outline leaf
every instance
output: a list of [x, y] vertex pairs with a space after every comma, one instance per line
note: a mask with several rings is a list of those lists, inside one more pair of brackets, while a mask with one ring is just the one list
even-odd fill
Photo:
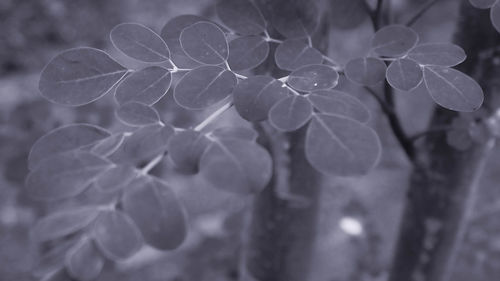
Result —
[[397, 59], [391, 63], [387, 69], [386, 76], [388, 83], [394, 88], [403, 91], [409, 91], [417, 87], [421, 82], [423, 78], [423, 72], [419, 64], [412, 60], [408, 59]]
[[182, 48], [188, 56], [194, 60], [204, 64], [213, 65], [223, 64], [227, 59], [229, 54], [227, 41], [223, 32], [217, 25], [207, 22], [198, 22], [187, 27], [181, 32], [180, 39], [180, 43]]
[[371, 43], [372, 50], [377, 54], [381, 56], [392, 57], [399, 57], [405, 54], [412, 48], [417, 44], [418, 38], [417, 33], [410, 28], [402, 25], [389, 25], [380, 29], [376, 32], [372, 38]]
[[96, 176], [111, 167], [112, 163], [100, 157], [87, 152], [78, 151], [55, 155], [44, 160], [32, 171], [28, 175], [26, 182], [26, 191], [28, 195], [37, 200], [58, 200], [78, 195], [86, 189]]
[[491, 7], [490, 14], [490, 18], [493, 25], [495, 29], [499, 32], [500, 32], [500, 2], [498, 1]]
[[337, 85], [339, 76], [337, 72], [332, 68], [328, 66], [324, 65], [307, 65], [309, 66], [304, 66], [292, 72], [289, 76], [287, 81], [289, 85], [297, 90], [302, 91], [309, 91], [322, 90], [332, 88]]
[[266, 24], [259, 10], [248, 0], [222, 0], [217, 3], [216, 8], [217, 14], [219, 18], [225, 25], [239, 34], [244, 35], [256, 35], [265, 31]]
[[263, 38], [256, 36], [247, 36], [243, 37], [240, 37], [233, 40], [229, 43], [229, 52], [228, 63], [231, 70], [235, 71], [239, 71], [246, 70], [254, 68], [258, 66], [265, 61], [268, 56], [269, 52], [269, 45]]
[[342, 29], [353, 29], [357, 27], [363, 23], [368, 17], [368, 13], [364, 1], [366, 0], [331, 0], [330, 3], [330, 8], [329, 12], [331, 13], [329, 18], [331, 21], [334, 27]]
[[122, 199], [124, 211], [129, 215], [139, 228], [143, 236], [146, 243], [157, 249], [164, 250], [171, 250], [180, 246], [186, 237], [187, 233], [187, 228], [185, 214], [174, 193], [169, 186], [159, 180], [151, 178], [140, 178], [133, 182], [131, 187], [126, 190]]
[[65, 239], [58, 240], [56, 244], [52, 247], [46, 251], [38, 258], [38, 262], [35, 267], [31, 271], [32, 275], [37, 278], [44, 280], [43, 278], [59, 269], [64, 268], [65, 257], [68, 250], [72, 248], [77, 242], [80, 238], [80, 236], [76, 236]]
[[56, 212], [42, 218], [35, 224], [32, 230], [33, 236], [38, 242], [42, 242], [59, 238], [76, 232], [86, 227], [97, 217], [98, 213], [97, 209], [93, 207], [81, 207], [78, 208]]
[[153, 108], [147, 105], [141, 103], [135, 102], [129, 102], [120, 106], [116, 112], [117, 118], [124, 123], [131, 126], [142, 126], [161, 123], [160, 117], [157, 111]]
[[232, 126], [230, 127], [221, 127], [216, 129], [211, 132], [210, 131], [210, 136], [214, 138], [221, 139], [233, 138], [238, 139], [250, 141], [254, 141], [258, 138], [258, 134], [254, 129], [245, 127], [236, 127]]
[[347, 78], [352, 81], [359, 84], [369, 86], [379, 83], [385, 79], [386, 71], [386, 64], [381, 60], [377, 58], [364, 57], [362, 58], [358, 58], [351, 60], [347, 63], [344, 71]]
[[109, 158], [116, 163], [125, 164], [131, 164], [135, 165], [139, 164], [165, 152], [169, 139], [174, 133], [174, 129], [169, 125], [149, 125], [136, 130], [133, 134], [125, 139], [123, 143], [116, 152], [112, 154]]
[[288, 96], [288, 89], [284, 87], [283, 83], [269, 76], [253, 76], [238, 83], [233, 93], [234, 100], [233, 101], [236, 109], [242, 118], [252, 122], [261, 121], [267, 119], [270, 108], [278, 101]]
[[492, 7], [497, 1], [498, 0], [469, 0], [470, 3], [476, 8], [483, 9], [487, 9]]
[[425, 44], [421, 44], [412, 49], [408, 54], [408, 58], [413, 60], [420, 64], [425, 65], [432, 65], [447, 66], [449, 67], [457, 65], [464, 61], [466, 57], [465, 51], [459, 46], [449, 43], [427, 43]]
[[188, 109], [203, 109], [211, 106], [229, 96], [232, 92], [237, 82], [236, 76], [231, 72], [223, 68], [216, 66], [202, 66], [188, 72], [179, 82], [176, 87], [174, 93], [175, 101], [181, 106]]
[[184, 68], [193, 68], [200, 65], [199, 63], [189, 58], [182, 48], [179, 40], [181, 32], [187, 27], [195, 23], [202, 21], [208, 21], [207, 19], [196, 15], [182, 15], [173, 18], [167, 22], [161, 31], [161, 36], [167, 44], [170, 50], [171, 54], [171, 58], [174, 63], [179, 67]]
[[292, 71], [304, 66], [308, 65], [317, 64], [321, 64], [323, 61], [323, 55], [319, 51], [314, 48], [309, 46], [303, 39], [289, 39], [286, 40], [278, 46], [275, 52], [275, 61], [278, 67], [284, 70]]
[[112, 134], [103, 128], [89, 124], [70, 124], [55, 129], [41, 137], [35, 142], [30, 151], [28, 159], [28, 165], [30, 170], [33, 170], [42, 160], [54, 155], [78, 149], [98, 142], [107, 138]]
[[119, 104], [123, 104], [132, 101], [143, 103], [147, 105], [152, 105], [159, 101], [167, 92], [171, 84], [171, 74], [167, 69], [157, 66], [150, 66], [133, 73], [124, 80], [116, 89], [115, 98]]
[[91, 152], [96, 155], [100, 155], [102, 157], [106, 157], [110, 155], [116, 151], [123, 142], [125, 138], [125, 134], [123, 133], [118, 133], [110, 136], [98, 142], [91, 148], [90, 152]]
[[461, 72], [450, 68], [436, 66], [432, 67], [424, 67], [424, 81], [428, 91], [431, 96], [436, 103], [448, 109], [457, 111], [470, 112], [477, 110], [483, 102], [484, 98], [483, 92], [480, 86], [475, 80]]
[[154, 32], [154, 31], [143, 25], [135, 23], [123, 23], [116, 26], [111, 30], [110, 35], [111, 42], [115, 47], [126, 55], [140, 61], [152, 63], [157, 63], [169, 60], [170, 56], [169, 50], [166, 44], [159, 35]]
[[127, 74], [127, 69], [120, 65], [107, 54], [101, 50], [90, 48], [76, 48], [64, 51], [51, 60], [42, 71], [39, 82], [39, 89], [43, 97], [54, 103], [69, 106], [81, 106], [92, 102], [102, 97]]
[[130, 217], [122, 212], [113, 210], [102, 210], [94, 223], [93, 233], [93, 237], [99, 249], [104, 256], [113, 261], [119, 261], [130, 257], [140, 250], [143, 244], [143, 239], [139, 230]]
[[337, 115], [339, 115], [353, 119], [362, 123], [366, 123], [370, 118], [370, 113], [367, 107], [357, 98], [347, 93], [335, 90], [323, 90], [319, 91], [314, 91], [307, 97], [313, 106], [322, 113]]
[[377, 164], [380, 158], [381, 150], [381, 144], [375, 132], [370, 128], [362, 123], [352, 119], [338, 115], [317, 114], [314, 115], [307, 131], [305, 147], [306, 157], [312, 166], [322, 173], [340, 176], [348, 176], [361, 175], [365, 174]]
[[65, 264], [69, 275], [74, 278], [80, 281], [89, 281], [93, 280], [97, 278], [101, 272], [104, 266], [105, 261], [91, 239], [87, 238], [84, 238], [67, 253]]
[[95, 186], [100, 190], [106, 192], [112, 192], [123, 188], [129, 184], [129, 183], [139, 175], [139, 173], [135, 167], [131, 165], [125, 165], [118, 165], [112, 168], [107, 170], [98, 176], [95, 182]]
[[306, 98], [301, 96], [293, 95], [281, 100], [274, 105], [269, 112], [269, 121], [272, 126], [281, 131], [289, 132], [297, 130], [306, 124], [310, 119], [312, 115], [313, 111], [312, 105], [310, 103]]
[[203, 152], [209, 144], [209, 140], [202, 134], [196, 131], [192, 130], [187, 130], [179, 133], [173, 136], [170, 140], [168, 146], [169, 155], [173, 163], [181, 170], [190, 173], [197, 173], [198, 169], [199, 161]]
[[232, 192], [241, 194], [258, 193], [265, 187], [271, 178], [272, 168], [272, 161], [268, 152], [254, 142], [237, 139], [231, 139], [219, 139], [213, 142], [203, 154], [200, 163], [200, 171], [203, 176], [213, 187]]

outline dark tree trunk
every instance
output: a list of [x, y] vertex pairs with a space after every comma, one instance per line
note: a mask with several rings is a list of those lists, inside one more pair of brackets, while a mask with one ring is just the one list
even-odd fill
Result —
[[[465, 228], [474, 202], [479, 180], [489, 152], [494, 144], [493, 139], [482, 143], [475, 143], [465, 151], [456, 150], [447, 144], [446, 133], [430, 134], [417, 145], [417, 162], [411, 177], [406, 209], [403, 218], [389, 281], [415, 280], [438, 281], [449, 281], [458, 249], [463, 240]], [[484, 108], [490, 111], [498, 105], [498, 95], [494, 96], [499, 89], [500, 77], [500, 66], [495, 63], [500, 53], [493, 50], [500, 45], [500, 36], [492, 27], [487, 10], [474, 9], [467, 0], [463, 0], [460, 9], [460, 19], [457, 25], [455, 40], [457, 44], [463, 47], [468, 55], [468, 60], [458, 68], [478, 80], [486, 94]], [[439, 108], [434, 113], [429, 127], [449, 126], [457, 114], [451, 111]]]

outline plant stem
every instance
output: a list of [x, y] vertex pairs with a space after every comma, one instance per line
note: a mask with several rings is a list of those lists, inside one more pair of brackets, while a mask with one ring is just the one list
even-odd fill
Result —
[[225, 112], [233, 106], [233, 102], [231, 101], [223, 105], [218, 109], [210, 115], [204, 120], [199, 124], [192, 129], [196, 131], [200, 131], [203, 129], [212, 122], [218, 118]]

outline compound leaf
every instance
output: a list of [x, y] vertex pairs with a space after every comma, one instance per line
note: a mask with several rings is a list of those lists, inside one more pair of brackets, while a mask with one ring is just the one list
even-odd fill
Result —
[[499, 32], [500, 32], [500, 1], [498, 1], [491, 7], [490, 14], [490, 18], [493, 25], [495, 29]]
[[420, 64], [425, 65], [432, 65], [445, 66], [449, 67], [457, 65], [464, 61], [466, 57], [465, 51], [459, 46], [451, 43], [427, 43], [425, 44], [421, 44], [412, 49], [408, 54], [408, 58], [413, 60]]
[[463, 73], [454, 69], [450, 68], [434, 66], [432, 67], [424, 67], [424, 82], [431, 96], [436, 103], [448, 109], [457, 111], [470, 112], [477, 110], [481, 105], [484, 99], [483, 91], [479, 85], [475, 80]]
[[225, 25], [239, 34], [244, 35], [256, 35], [264, 32], [266, 28], [266, 24], [259, 10], [248, 0], [222, 0], [217, 3], [216, 8], [217, 14], [219, 18]]
[[47, 158], [37, 165], [34, 170], [29, 173], [26, 182], [26, 192], [33, 198], [39, 200], [57, 200], [75, 196], [84, 191], [95, 178], [104, 171], [112, 166], [112, 163], [100, 157], [88, 152], [80, 151], [74, 151], [57, 155]]
[[179, 82], [175, 88], [174, 95], [175, 100], [179, 105], [188, 109], [203, 109], [209, 107], [222, 100], [231, 94], [237, 82], [236, 76], [231, 72], [223, 68], [216, 66], [202, 66], [188, 72]]
[[65, 265], [69, 275], [78, 280], [83, 281], [89, 281], [93, 280], [97, 278], [101, 272], [104, 266], [105, 261], [99, 251], [94, 244], [94, 242], [89, 238], [84, 238], [78, 243], [68, 252], [66, 256]]
[[160, 117], [158, 113], [154, 108], [144, 104], [136, 102], [129, 102], [122, 105], [117, 109], [116, 114], [117, 118], [124, 123], [131, 126], [142, 126], [160, 123]]
[[369, 86], [377, 84], [385, 79], [386, 71], [386, 64], [381, 60], [377, 58], [367, 57], [357, 58], [349, 61], [346, 65], [345, 70], [345, 74], [348, 79], [354, 82], [362, 85]]
[[309, 46], [303, 39], [289, 39], [286, 40], [278, 46], [275, 52], [275, 61], [278, 67], [284, 70], [292, 71], [297, 69], [303, 66], [315, 64], [321, 64], [323, 60], [323, 55], [319, 51], [314, 48]]
[[123, 23], [116, 26], [111, 30], [110, 35], [111, 41], [115, 47], [126, 55], [137, 60], [150, 63], [157, 63], [169, 60], [170, 56], [170, 52], [166, 44], [159, 35], [144, 25], [133, 23]]
[[365, 123], [370, 119], [370, 113], [367, 107], [357, 98], [347, 93], [335, 90], [323, 90], [319, 91], [314, 91], [307, 97], [312, 104], [319, 112], [329, 114], [340, 115]]
[[263, 38], [256, 36], [246, 36], [244, 37], [240, 37], [233, 40], [229, 43], [229, 52], [228, 63], [230, 67], [233, 71], [238, 71], [251, 69], [256, 67], [266, 60], [268, 56], [269, 52], [269, 45]]
[[332, 68], [327, 65], [310, 65], [304, 66], [292, 72], [289, 76], [287, 81], [289, 85], [297, 90], [302, 91], [309, 91], [322, 90], [332, 88], [337, 85], [339, 77], [338, 73]]
[[202, 134], [196, 131], [192, 130], [187, 130], [179, 133], [173, 136], [170, 140], [168, 146], [169, 155], [171, 159], [178, 168], [183, 171], [190, 173], [196, 173], [198, 170], [199, 161], [204, 151], [209, 144], [209, 140]]
[[243, 194], [256, 193], [262, 190], [270, 180], [272, 171], [272, 161], [270, 156], [266, 150], [256, 144], [255, 142], [232, 138], [220, 139], [213, 142], [205, 151], [202, 156], [200, 163], [200, 172], [211, 185], [217, 188], [228, 191]]
[[340, 176], [346, 176], [361, 175], [365, 174], [377, 164], [379, 160], [381, 152], [381, 145], [377, 135], [372, 129], [364, 124], [352, 119], [338, 115], [316, 114], [312, 119], [307, 131], [305, 147], [306, 157], [312, 166], [321, 172], [328, 174]]
[[169, 250], [177, 248], [185, 239], [187, 231], [186, 221], [184, 212], [175, 195], [171, 188], [163, 182], [156, 179], [143, 177], [135, 180], [125, 192], [122, 199], [123, 209], [132, 219], [138, 227], [142, 234], [146, 243], [157, 249], [164, 250]]
[[123, 212], [114, 210], [102, 210], [99, 214], [94, 224], [93, 231], [93, 237], [99, 249], [104, 256], [113, 261], [123, 260], [132, 256], [141, 248], [144, 242], [139, 229], [131, 218]]
[[386, 76], [388, 83], [394, 88], [403, 91], [409, 91], [417, 87], [421, 82], [423, 78], [423, 72], [419, 64], [412, 60], [403, 58], [404, 59], [398, 59], [392, 62], [387, 69]]
[[180, 43], [182, 48], [188, 56], [194, 60], [204, 64], [212, 65], [216, 65], [224, 63], [227, 60], [229, 52], [227, 43], [224, 32], [215, 24], [207, 22], [198, 22], [187, 27], [181, 32], [180, 39]]
[[146, 161], [160, 154], [165, 152], [169, 139], [174, 133], [174, 129], [169, 125], [149, 125], [136, 130], [132, 135], [126, 138], [123, 143], [109, 158], [116, 163], [125, 164], [139, 164], [144, 161]]
[[202, 17], [195, 15], [182, 15], [173, 18], [167, 22], [161, 31], [161, 36], [167, 44], [170, 50], [171, 54], [171, 58], [174, 63], [179, 67], [184, 68], [193, 68], [200, 65], [199, 63], [191, 59], [184, 51], [181, 46], [179, 38], [182, 31], [187, 27], [195, 23], [208, 20]]
[[33, 236], [37, 241], [42, 242], [59, 238], [76, 232], [84, 228], [92, 222], [98, 216], [98, 209], [91, 207], [81, 207], [76, 209], [60, 211], [50, 214], [39, 220], [34, 226], [32, 230]]
[[473, 6], [480, 9], [487, 9], [492, 7], [497, 1], [498, 0], [469, 0], [469, 1], [472, 5]]
[[112, 192], [123, 188], [140, 174], [134, 166], [125, 164], [126, 165], [118, 165], [111, 168], [99, 175], [95, 182], [95, 186], [100, 190], [106, 192]]
[[171, 74], [167, 69], [157, 66], [150, 66], [152, 67], [147, 67], [135, 72], [126, 78], [117, 88], [115, 94], [115, 98], [119, 104], [123, 104], [127, 102], [134, 101], [150, 105], [152, 105], [159, 101], [167, 92], [171, 84]]
[[269, 112], [269, 121], [272, 126], [281, 131], [289, 132], [297, 130], [303, 126], [309, 121], [311, 117], [313, 112], [313, 108], [310, 102], [306, 98], [301, 96], [293, 95], [281, 100], [274, 105]]
[[103, 128], [94, 125], [86, 124], [72, 124], [60, 127], [53, 130], [38, 139], [31, 148], [28, 158], [28, 166], [30, 170], [33, 170], [42, 160], [57, 154], [79, 149], [89, 145], [91, 145], [107, 138], [112, 134]]
[[230, 126], [232, 127], [221, 127], [214, 130], [210, 133], [211, 136], [218, 139], [222, 139], [233, 138], [245, 140], [250, 141], [256, 141], [258, 134], [254, 129], [240, 126], [238, 127]]
[[54, 103], [69, 106], [81, 106], [92, 102], [100, 98], [104, 95], [117, 83], [118, 83], [127, 72], [125, 68], [119, 64], [103, 51], [92, 48], [76, 48], [64, 51], [51, 60], [42, 71], [39, 82], [39, 89], [43, 97]]
[[412, 48], [417, 44], [418, 38], [417, 33], [410, 28], [402, 25], [389, 25], [380, 29], [376, 32], [372, 38], [371, 45], [373, 51], [377, 54], [381, 56], [392, 57], [397, 57], [401, 56], [405, 54]]
[[283, 83], [269, 76], [253, 76], [238, 83], [233, 93], [234, 100], [233, 101], [236, 109], [242, 118], [252, 122], [261, 121], [267, 119], [270, 108], [278, 101], [284, 98], [288, 95], [288, 90], [283, 85]]

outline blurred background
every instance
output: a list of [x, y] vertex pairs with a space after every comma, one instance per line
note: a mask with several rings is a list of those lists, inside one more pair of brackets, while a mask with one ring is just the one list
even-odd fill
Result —
[[[23, 181], [27, 173], [26, 160], [31, 146], [38, 137], [60, 125], [77, 122], [88, 122], [110, 128], [118, 126], [113, 115], [114, 102], [111, 96], [89, 105], [78, 108], [65, 108], [51, 104], [40, 97], [37, 90], [38, 76], [43, 66], [60, 50], [77, 46], [89, 46], [104, 49], [127, 66], [134, 65], [111, 48], [108, 34], [113, 26], [122, 22], [136, 22], [144, 24], [158, 32], [168, 19], [181, 14], [201, 14], [209, 18], [214, 18], [213, 0], [0, 0], [0, 171], [0, 281], [37, 280], [31, 272], [38, 262], [40, 250], [30, 239], [30, 226], [48, 210], [29, 199], [22, 194]], [[370, 174], [361, 178], [325, 178], [321, 206], [321, 216], [317, 228], [318, 240], [311, 281], [342, 281], [347, 280], [384, 281], [389, 267], [405, 196], [410, 166], [393, 138], [377, 105], [368, 94], [355, 87], [345, 86], [354, 94], [361, 98], [374, 112], [373, 125], [381, 136], [384, 146], [383, 162]], [[188, 240], [182, 247], [172, 252], [160, 253], [147, 248], [133, 258], [121, 264], [108, 266], [100, 280], [230, 281], [238, 279], [238, 258], [242, 243], [241, 235], [251, 198], [238, 196], [212, 189], [200, 182], [179, 177], [174, 180], [176, 193], [187, 207], [190, 227]], [[462, 248], [455, 280], [494, 281], [500, 276], [500, 224], [497, 218], [500, 211], [500, 194], [498, 184], [500, 177], [500, 152], [492, 156], [485, 176], [481, 184], [481, 192], [475, 218]], [[414, 26], [423, 41], [443, 42], [451, 40], [457, 18], [457, 0], [442, 0]], [[370, 24], [366, 22], [353, 30], [331, 29], [329, 56], [343, 64], [350, 58], [364, 55], [372, 32]], [[409, 93], [402, 93], [397, 98], [398, 110], [409, 134], [425, 130], [432, 106], [429, 98], [421, 88]], [[179, 124], [190, 122], [186, 112], [167, 110], [170, 106], [168, 97], [157, 106], [163, 113], [164, 120]], [[408, 11], [426, 1], [393, 0], [394, 12], [400, 20], [409, 16]], [[238, 121], [235, 113], [228, 113], [222, 122], [230, 124]]]

